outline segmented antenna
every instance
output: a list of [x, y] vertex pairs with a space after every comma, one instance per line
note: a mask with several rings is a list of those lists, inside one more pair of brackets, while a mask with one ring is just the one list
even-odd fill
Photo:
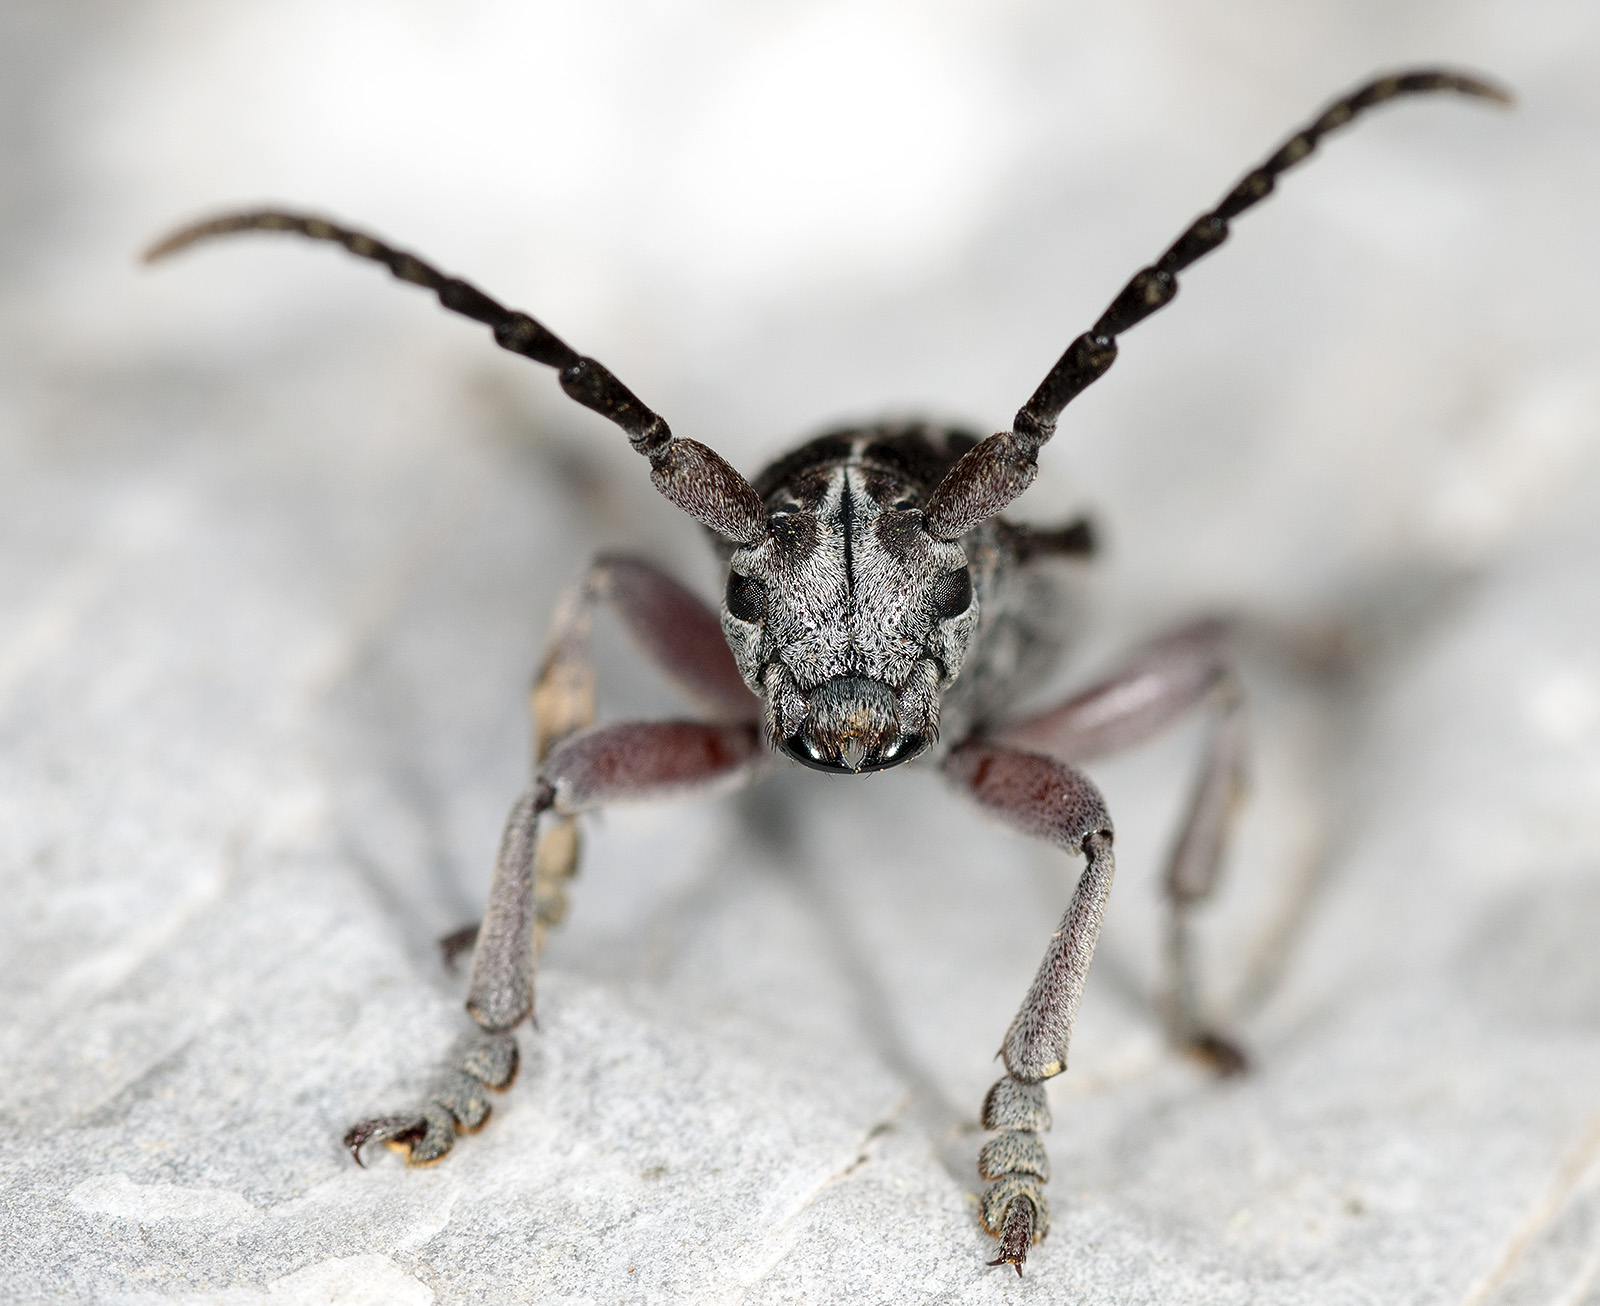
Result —
[[1230, 222], [1273, 192], [1277, 177], [1310, 156], [1324, 136], [1349, 124], [1367, 110], [1401, 96], [1448, 91], [1509, 105], [1510, 93], [1482, 77], [1440, 70], [1414, 70], [1379, 77], [1326, 107], [1315, 120], [1288, 138], [1262, 163], [1245, 175], [1215, 208], [1196, 219], [1155, 263], [1139, 271], [1114, 299], [1090, 330], [1075, 338], [1014, 419], [1012, 430], [991, 436], [965, 455], [949, 472], [929, 502], [926, 525], [936, 539], [953, 539], [1000, 511], [1025, 490], [1035, 474], [1038, 449], [1053, 436], [1058, 416], [1067, 404], [1108, 370], [1117, 356], [1116, 337], [1172, 301], [1178, 290], [1177, 274], [1219, 246], [1228, 238]]
[[581, 355], [527, 313], [509, 309], [466, 281], [446, 275], [425, 261], [369, 235], [316, 216], [277, 210], [252, 210], [221, 215], [179, 229], [146, 250], [143, 261], [154, 262], [206, 239], [250, 231], [285, 232], [339, 245], [355, 256], [384, 264], [395, 277], [434, 292], [443, 307], [489, 326], [500, 347], [558, 370], [561, 387], [568, 396], [621, 427], [636, 450], [650, 459], [653, 483], [667, 498], [710, 529], [738, 543], [754, 543], [766, 533], [768, 519], [752, 487], [734, 468], [708, 447], [673, 435], [664, 419], [644, 404], [598, 361]]

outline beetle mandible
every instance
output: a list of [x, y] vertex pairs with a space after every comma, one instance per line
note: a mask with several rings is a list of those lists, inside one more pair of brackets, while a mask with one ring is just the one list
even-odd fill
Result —
[[[1086, 518], [1050, 530], [1009, 523], [998, 515], [1030, 485], [1062, 409], [1113, 365], [1120, 335], [1174, 299], [1178, 274], [1226, 240], [1232, 220], [1257, 203], [1329, 133], [1396, 96], [1447, 91], [1509, 104], [1506, 92], [1476, 75], [1429, 69], [1382, 75], [1334, 102], [1289, 138], [1125, 286], [1091, 328], [1074, 340], [1005, 430], [981, 440], [952, 427], [916, 422], [841, 429], [810, 440], [748, 480], [709, 447], [677, 435], [599, 362], [579, 354], [535, 319], [379, 240], [318, 217], [270, 209], [232, 213], [182, 228], [147, 251], [151, 261], [215, 235], [274, 230], [335, 243], [436, 294], [442, 306], [491, 327], [497, 345], [556, 369], [565, 393], [624, 429], [660, 492], [710, 532], [728, 573], [720, 615], [649, 561], [602, 555], [560, 605], [533, 691], [536, 773], [507, 820], [482, 924], [475, 932], [467, 1009], [479, 1029], [417, 1110], [357, 1123], [344, 1138], [355, 1159], [372, 1139], [401, 1146], [415, 1165], [435, 1161], [489, 1116], [488, 1090], [508, 1087], [518, 1067], [514, 1030], [532, 1015], [535, 963], [546, 931], [560, 921], [578, 856], [577, 814], [623, 799], [711, 792], [747, 782], [777, 754], [839, 776], [871, 772], [923, 757], [994, 817], [1086, 859], [1076, 890], [1001, 1049], [1005, 1072], [983, 1101], [981, 1227], [1001, 1244], [993, 1265], [1021, 1266], [1048, 1227], [1045, 1081], [1061, 1072], [1114, 870], [1112, 820], [1098, 791], [1076, 764], [1140, 742], [1197, 709], [1210, 712], [1195, 784], [1166, 870], [1171, 1038], [1226, 1073], [1243, 1069], [1243, 1056], [1200, 1018], [1187, 922], [1214, 888], [1247, 763], [1242, 701], [1228, 661], [1225, 621], [1199, 620], [1142, 646], [1113, 674], [1050, 709], [1018, 718], [1013, 705], [1051, 669], [1064, 645], [1049, 561], [1091, 555], [1094, 535]], [[592, 609], [611, 603], [648, 653], [706, 713], [703, 720], [594, 725], [595, 680], [587, 645]]]

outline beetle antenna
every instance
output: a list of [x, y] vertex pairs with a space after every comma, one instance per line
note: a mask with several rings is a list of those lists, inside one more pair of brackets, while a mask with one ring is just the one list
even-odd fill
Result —
[[1513, 97], [1494, 83], [1474, 75], [1438, 70], [1411, 70], [1378, 77], [1326, 107], [1317, 118], [1284, 141], [1266, 160], [1244, 176], [1216, 207], [1195, 220], [1155, 263], [1139, 271], [1115, 298], [1094, 325], [1070, 345], [1014, 419], [1012, 429], [987, 438], [952, 466], [928, 503], [925, 525], [934, 538], [951, 541], [1003, 509], [1026, 489], [1037, 472], [1037, 452], [1054, 434], [1057, 418], [1067, 404], [1108, 370], [1118, 355], [1116, 337], [1172, 301], [1178, 290], [1177, 274], [1222, 244], [1228, 236], [1230, 222], [1273, 192], [1277, 177], [1312, 154], [1322, 137], [1350, 123], [1367, 110], [1401, 96], [1448, 91], [1509, 105]]
[[715, 533], [740, 544], [755, 543], [767, 533], [767, 518], [758, 496], [745, 478], [715, 452], [698, 442], [674, 436], [664, 419], [644, 404], [602, 364], [579, 354], [530, 315], [507, 308], [466, 281], [448, 276], [423, 260], [364, 233], [315, 216], [270, 209], [225, 214], [180, 228], [150, 247], [142, 257], [145, 262], [157, 261], [205, 239], [251, 231], [286, 232], [337, 244], [358, 257], [384, 264], [396, 278], [432, 290], [443, 307], [491, 327], [498, 346], [558, 370], [561, 388], [570, 397], [624, 429], [635, 450], [650, 459], [652, 482], [664, 496]]

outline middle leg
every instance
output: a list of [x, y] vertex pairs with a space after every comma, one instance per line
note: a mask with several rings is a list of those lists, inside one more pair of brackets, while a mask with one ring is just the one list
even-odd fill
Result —
[[[744, 723], [760, 721], [760, 701], [744, 684], [722, 632], [718, 614], [677, 580], [644, 559], [622, 554], [602, 554], [560, 600], [546, 650], [532, 687], [529, 704], [534, 730], [534, 766], [539, 768], [558, 745], [594, 724], [596, 680], [590, 646], [593, 613], [598, 604], [608, 603], [622, 619], [640, 648], [691, 700], [715, 721]], [[566, 889], [577, 868], [580, 846], [576, 819], [553, 813], [542, 822], [533, 858], [534, 949], [537, 953], [545, 933], [560, 924], [566, 912]]]

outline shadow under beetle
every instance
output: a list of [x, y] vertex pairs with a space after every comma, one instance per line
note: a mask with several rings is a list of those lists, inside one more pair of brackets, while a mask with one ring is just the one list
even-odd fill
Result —
[[[435, 293], [443, 306], [491, 327], [497, 345], [556, 369], [564, 392], [625, 430], [660, 492], [710, 532], [728, 573], [720, 615], [648, 560], [602, 555], [561, 603], [532, 697], [538, 771], [508, 818], [482, 923], [475, 933], [467, 1009], [479, 1030], [417, 1111], [357, 1123], [344, 1139], [355, 1158], [371, 1139], [404, 1147], [412, 1164], [434, 1162], [490, 1115], [487, 1090], [506, 1088], [518, 1068], [514, 1029], [532, 1015], [534, 967], [546, 930], [559, 923], [578, 858], [577, 814], [618, 800], [711, 792], [748, 782], [777, 752], [808, 767], [847, 776], [925, 758], [994, 817], [1087, 859], [1075, 892], [1001, 1049], [1005, 1072], [983, 1101], [981, 1225], [1017, 1272], [1048, 1227], [1045, 1081], [1061, 1072], [1114, 871], [1112, 822], [1100, 794], [1076, 764], [1139, 743], [1196, 708], [1210, 712], [1196, 779], [1166, 873], [1170, 1037], [1226, 1074], [1244, 1069], [1243, 1055], [1200, 1020], [1189, 935], [1190, 913], [1212, 892], [1245, 775], [1244, 717], [1221, 619], [1196, 621], [1139, 648], [1115, 674], [1047, 710], [1019, 719], [1010, 708], [1048, 673], [1064, 646], [1051, 561], [1091, 555], [1094, 537], [1085, 519], [1051, 530], [1008, 523], [997, 515], [1028, 488], [1061, 410], [1114, 363], [1118, 336], [1172, 300], [1179, 273], [1225, 241], [1232, 220], [1272, 192], [1276, 178], [1363, 111], [1402, 95], [1448, 91], [1508, 103], [1507, 93], [1477, 77], [1432, 69], [1381, 76], [1333, 103], [1285, 142], [1125, 286], [1091, 329], [1074, 340], [1006, 430], [982, 439], [948, 427], [910, 422], [843, 429], [810, 440], [748, 481], [711, 448], [678, 436], [597, 361], [578, 354], [536, 320], [372, 237], [316, 217], [278, 211], [232, 213], [180, 229], [147, 252], [152, 261], [206, 238], [244, 231], [282, 231], [336, 243]], [[595, 676], [587, 647], [592, 609], [611, 603], [646, 651], [705, 712], [703, 720], [594, 725]]]

